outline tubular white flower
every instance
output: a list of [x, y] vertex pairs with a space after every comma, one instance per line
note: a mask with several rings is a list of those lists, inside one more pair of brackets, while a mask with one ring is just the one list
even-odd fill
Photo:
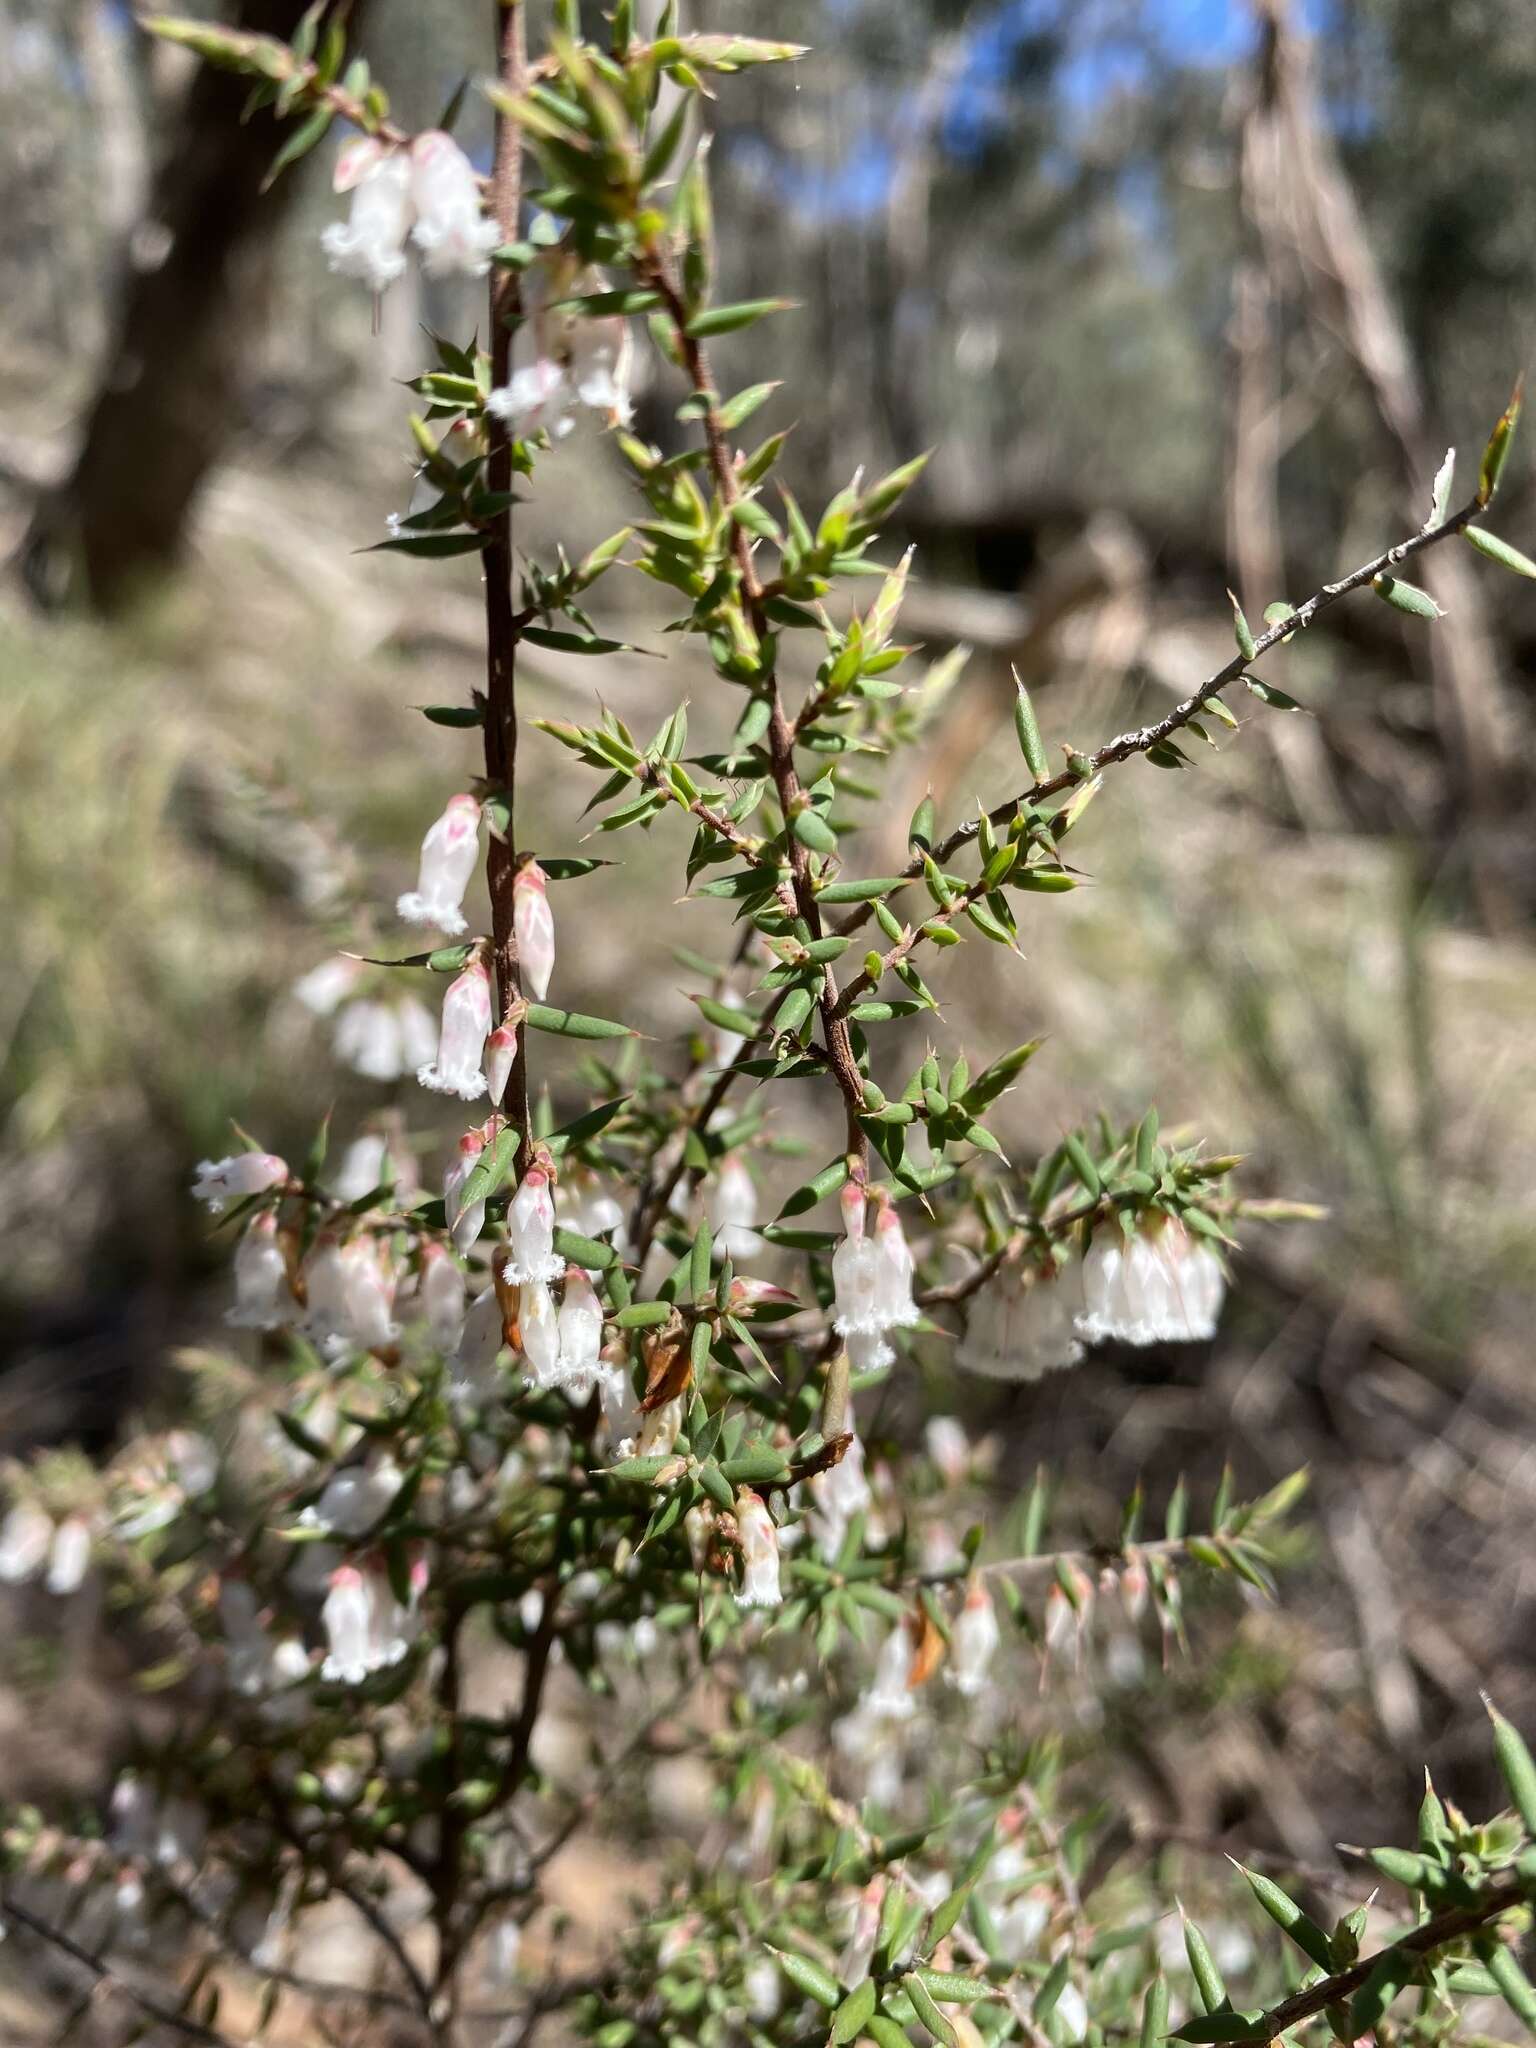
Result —
[[1144, 1218], [1127, 1241], [1115, 1225], [1096, 1235], [1083, 1261], [1084, 1305], [1075, 1322], [1078, 1333], [1086, 1342], [1117, 1341], [1138, 1345], [1203, 1341], [1214, 1335], [1226, 1286], [1217, 1254], [1176, 1219]]
[[548, 1388], [561, 1383], [561, 1348], [558, 1315], [549, 1286], [542, 1279], [523, 1282], [519, 1290], [518, 1333], [529, 1380], [535, 1387]]
[[434, 1059], [438, 1037], [438, 1022], [433, 1013], [419, 997], [408, 995], [395, 1004], [395, 1019], [399, 1037], [399, 1049], [396, 1075], [414, 1072]]
[[708, 1192], [707, 1203], [713, 1236], [714, 1255], [720, 1259], [747, 1260], [761, 1252], [765, 1241], [753, 1226], [758, 1213], [758, 1197], [751, 1175], [740, 1153], [730, 1153], [722, 1162]]
[[991, 1663], [1000, 1642], [1000, 1630], [991, 1596], [983, 1580], [979, 1576], [971, 1578], [962, 1608], [952, 1630], [950, 1662], [947, 1673], [948, 1682], [964, 1696], [973, 1697], [983, 1690]]
[[362, 145], [349, 157], [340, 158], [337, 173], [347, 181], [337, 189], [351, 189], [353, 196], [348, 221], [331, 223], [322, 232], [321, 245], [332, 271], [361, 279], [379, 294], [406, 269], [405, 245], [412, 218], [412, 168], [404, 152], [376, 150], [369, 154]]
[[374, 1601], [363, 1573], [353, 1565], [342, 1565], [332, 1573], [321, 1613], [321, 1623], [326, 1632], [328, 1649], [320, 1670], [322, 1678], [336, 1683], [359, 1684], [378, 1667], [374, 1649]]
[[70, 1515], [60, 1522], [54, 1533], [50, 1549], [45, 1584], [48, 1592], [57, 1596], [65, 1596], [76, 1591], [84, 1579], [90, 1563], [92, 1540], [90, 1524], [84, 1515]]
[[342, 1254], [345, 1270], [346, 1333], [359, 1350], [374, 1351], [390, 1348], [401, 1334], [392, 1316], [395, 1279], [386, 1246], [361, 1236], [344, 1246]]
[[880, 1261], [877, 1247], [865, 1232], [865, 1191], [861, 1185], [847, 1183], [840, 1194], [840, 1207], [844, 1223], [844, 1238], [833, 1254], [832, 1273], [834, 1288], [834, 1329], [844, 1337], [857, 1333], [879, 1337], [884, 1332], [878, 1305]]
[[441, 1245], [429, 1243], [423, 1247], [419, 1298], [432, 1344], [439, 1351], [449, 1355], [456, 1350], [462, 1336], [466, 1320], [464, 1282], [462, 1273]]
[[220, 1213], [228, 1203], [265, 1192], [286, 1182], [289, 1170], [285, 1161], [276, 1155], [250, 1151], [215, 1161], [204, 1160], [199, 1164], [193, 1187], [194, 1198], [204, 1202], [213, 1214]]
[[460, 1137], [456, 1158], [444, 1176], [445, 1218], [456, 1249], [465, 1256], [479, 1238], [483, 1227], [487, 1205], [485, 1199], [466, 1205], [462, 1201], [462, 1190], [484, 1151], [485, 1140], [481, 1130], [471, 1130]]
[[683, 1396], [679, 1394], [643, 1416], [634, 1455], [647, 1456], [671, 1453], [674, 1448], [685, 1418], [685, 1405]]
[[587, 1169], [577, 1168], [562, 1174], [562, 1205], [567, 1227], [578, 1234], [594, 1240], [607, 1239], [622, 1256], [628, 1249], [627, 1219], [625, 1209], [616, 1194]]
[[32, 1502], [15, 1502], [0, 1525], [0, 1583], [23, 1584], [42, 1569], [54, 1539], [54, 1521], [42, 1508]]
[[417, 136], [410, 147], [410, 192], [418, 217], [411, 235], [423, 252], [424, 266], [430, 276], [486, 274], [491, 256], [502, 240], [498, 224], [484, 211], [481, 184], [468, 158], [447, 133], [436, 129]]
[[291, 988], [292, 997], [316, 1017], [330, 1017], [353, 989], [364, 970], [361, 962], [337, 953], [320, 962], [296, 981]]
[[969, 1301], [965, 1331], [955, 1353], [960, 1368], [993, 1380], [1031, 1382], [1051, 1371], [1076, 1365], [1083, 1355], [1083, 1343], [1076, 1333], [1075, 1318], [1082, 1306], [1082, 1274], [1079, 1265], [1055, 1273], [1020, 1259], [1011, 1259], [998, 1268]]
[[290, 1288], [285, 1257], [278, 1242], [276, 1215], [268, 1209], [255, 1216], [242, 1237], [234, 1258], [235, 1305], [225, 1313], [225, 1322], [233, 1327], [269, 1331], [279, 1329], [295, 1319], [299, 1312]]
[[777, 1607], [782, 1601], [779, 1574], [779, 1534], [769, 1510], [753, 1489], [743, 1486], [737, 1493], [735, 1507], [743, 1567], [743, 1582], [735, 1598], [740, 1607]]
[[626, 427], [634, 416], [630, 393], [632, 345], [628, 324], [621, 316], [577, 320], [571, 337], [569, 379], [581, 404], [603, 415], [608, 426]]
[[494, 1390], [496, 1361], [505, 1343], [503, 1314], [497, 1288], [491, 1284], [478, 1295], [470, 1307], [451, 1363], [450, 1390], [454, 1400], [472, 1405], [484, 1404]]
[[861, 1708], [872, 1716], [891, 1721], [903, 1721], [911, 1718], [916, 1708], [910, 1687], [915, 1657], [915, 1642], [905, 1623], [898, 1622], [884, 1639], [877, 1654], [873, 1677], [861, 1700]]
[[555, 938], [553, 918], [547, 895], [547, 876], [536, 861], [529, 861], [519, 869], [514, 879], [513, 900], [514, 932], [523, 987], [541, 1002], [548, 991], [555, 964]]
[[407, 923], [434, 927], [453, 936], [467, 930], [461, 902], [477, 865], [481, 807], [472, 794], [454, 795], [426, 833], [421, 846], [417, 887], [397, 899], [397, 914]]
[[573, 1399], [586, 1399], [594, 1387], [611, 1376], [612, 1370], [601, 1359], [603, 1319], [602, 1305], [585, 1270], [574, 1266], [567, 1269], [558, 1320], [561, 1381]]
[[383, 1184], [387, 1173], [388, 1141], [383, 1133], [363, 1133], [350, 1143], [332, 1180], [330, 1190], [337, 1200], [348, 1203], [357, 1202]]
[[925, 1425], [924, 1442], [928, 1455], [947, 1485], [957, 1485], [968, 1476], [972, 1461], [972, 1448], [963, 1424], [954, 1416], [931, 1416]]
[[537, 1165], [530, 1167], [508, 1207], [507, 1222], [510, 1256], [506, 1269], [506, 1279], [513, 1285], [557, 1280], [565, 1272], [565, 1261], [554, 1251], [555, 1209], [547, 1171]]
[[861, 1438], [854, 1431], [839, 1463], [814, 1475], [808, 1483], [813, 1505], [809, 1518], [816, 1549], [824, 1561], [831, 1563], [841, 1551], [850, 1523], [869, 1508], [873, 1498], [865, 1473], [865, 1453]]
[[491, 1024], [491, 995], [488, 971], [482, 961], [476, 957], [450, 985], [444, 1000], [437, 1059], [418, 1068], [418, 1083], [431, 1091], [455, 1095], [465, 1100], [475, 1100], [486, 1092], [486, 1079], [480, 1063]]
[[550, 357], [541, 356], [515, 369], [507, 385], [492, 390], [486, 400], [486, 410], [501, 419], [514, 434], [547, 427], [556, 438], [569, 430], [572, 395], [562, 365]]
[[504, 1021], [491, 1032], [486, 1044], [485, 1069], [490, 1099], [494, 1105], [500, 1106], [511, 1075], [517, 1052], [517, 1032], [515, 1024]]
[[896, 1207], [887, 1199], [881, 1199], [874, 1240], [877, 1256], [876, 1281], [876, 1308], [883, 1329], [910, 1327], [921, 1321], [920, 1312], [913, 1297], [914, 1263]]
[[339, 1244], [334, 1237], [323, 1236], [317, 1240], [304, 1265], [305, 1292], [307, 1305], [304, 1323], [305, 1332], [323, 1346], [343, 1343], [347, 1339], [349, 1314], [347, 1292], [348, 1270]]
[[392, 1005], [372, 998], [360, 998], [345, 1005], [338, 1013], [331, 1042], [337, 1058], [362, 1077], [382, 1082], [395, 1080], [408, 1070], [403, 1049], [399, 1011]]

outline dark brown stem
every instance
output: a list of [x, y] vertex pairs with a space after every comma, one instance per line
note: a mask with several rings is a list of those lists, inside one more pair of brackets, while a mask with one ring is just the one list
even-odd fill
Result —
[[0, 1916], [25, 1930], [88, 1972], [96, 1985], [120, 1997], [144, 2016], [188, 2039], [208, 2044], [208, 2048], [235, 2048], [230, 2037], [142, 1991], [115, 1972], [102, 1958], [7, 1894], [0, 1894]]
[[[1043, 802], [1108, 767], [1152, 750], [1188, 726], [1212, 700], [1251, 670], [1253, 662], [1305, 627], [1323, 611], [1381, 575], [1389, 575], [1406, 560], [1460, 533], [1488, 507], [1476, 498], [1436, 527], [1393, 546], [1335, 583], [1329, 584], [1255, 637], [1253, 655], [1238, 654], [1157, 722], [1124, 732], [1086, 756], [1079, 756], [1074, 769], [1043, 779], [991, 809], [985, 816], [993, 826], [1007, 826], [1021, 806]], [[972, 819], [958, 827], [934, 850], [933, 857], [939, 866], [979, 835], [981, 820]], [[841, 935], [859, 928], [872, 912], [867, 904], [855, 907], [837, 926]], [[924, 871], [922, 859], [913, 859], [902, 872], [902, 880], [917, 880]]]
[[[740, 486], [719, 412], [707, 353], [702, 342], [690, 334], [688, 310], [659, 248], [651, 249], [642, 268], [643, 280], [661, 295], [675, 334], [679, 354], [696, 396], [700, 399], [710, 470], [720, 505], [728, 512], [741, 500]], [[770, 765], [779, 807], [785, 822], [796, 906], [813, 940], [824, 935], [810, 871], [808, 850], [790, 829], [805, 800], [795, 760], [795, 731], [785, 712], [776, 672], [765, 681], [770, 714], [767, 738]], [[868, 1146], [861, 1124], [863, 1093], [846, 1017], [841, 1013], [835, 976], [826, 969], [819, 1006], [826, 1052], [845, 1105], [848, 1150], [867, 1166]], [[764, 609], [765, 587], [758, 576], [749, 533], [739, 522], [734, 528], [733, 548], [743, 595], [759, 642], [766, 637], [770, 626]]]
[[[488, 539], [483, 554], [487, 646], [484, 748], [486, 781], [507, 806], [504, 835], [490, 837], [487, 859], [498, 1021], [522, 995], [513, 913], [516, 870], [515, 786], [518, 731], [516, 696], [517, 618], [513, 602], [513, 522], [510, 504], [485, 523]], [[490, 205], [505, 241], [517, 239], [521, 197], [521, 133], [515, 122], [497, 113]], [[517, 270], [496, 265], [492, 270], [489, 307], [492, 386], [502, 389], [510, 380], [513, 331], [522, 306]], [[527, 70], [526, 17], [522, 0], [497, 0], [496, 17], [500, 80], [510, 93], [523, 91]], [[519, 1032], [517, 1052], [502, 1104], [507, 1120], [519, 1131], [518, 1175], [526, 1170], [530, 1141], [525, 1030]], [[510, 493], [513, 480], [511, 436], [506, 423], [487, 413], [487, 489], [494, 494]]]

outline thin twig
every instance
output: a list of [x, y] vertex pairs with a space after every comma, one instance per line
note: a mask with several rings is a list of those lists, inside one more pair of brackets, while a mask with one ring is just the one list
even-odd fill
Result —
[[10, 1892], [0, 1892], [0, 1919], [15, 1923], [89, 1972], [95, 1981], [134, 2006], [140, 2013], [182, 2034], [186, 2038], [209, 2044], [209, 2048], [236, 2048], [230, 2037], [144, 1992], [118, 1973], [100, 1956], [18, 1902]]

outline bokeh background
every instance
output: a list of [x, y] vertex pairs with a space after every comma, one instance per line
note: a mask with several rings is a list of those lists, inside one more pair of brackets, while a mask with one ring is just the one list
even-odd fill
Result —
[[[111, 1450], [140, 1417], [178, 1412], [182, 1347], [220, 1340], [226, 1252], [186, 1196], [192, 1163], [228, 1149], [230, 1117], [298, 1157], [328, 1106], [340, 1132], [398, 1108], [431, 1176], [454, 1132], [415, 1091], [349, 1076], [290, 987], [339, 944], [400, 940], [388, 913], [426, 823], [471, 768], [463, 735], [423, 725], [410, 706], [464, 698], [478, 674], [474, 571], [365, 553], [410, 493], [404, 421], [425, 327], [465, 341], [482, 317], [473, 293], [404, 279], [379, 310], [323, 269], [317, 234], [334, 209], [322, 155], [256, 198], [273, 131], [230, 124], [240, 93], [137, 35], [119, 0], [0, 0], [0, 1451]], [[788, 292], [801, 310], [720, 346], [731, 383], [783, 378], [768, 426], [795, 426], [786, 467], [803, 499], [933, 446], [903, 533], [918, 549], [907, 623], [934, 663], [968, 647], [916, 756], [896, 762], [854, 858], [877, 874], [927, 785], [950, 820], [1016, 784], [1009, 666], [1028, 679], [1049, 741], [1088, 746], [1169, 704], [1230, 654], [1229, 585], [1249, 610], [1303, 595], [1420, 525], [1448, 441], [1467, 478], [1528, 350], [1536, 301], [1536, 53], [1523, 0], [762, 0], [683, 0], [690, 24], [797, 37], [817, 46], [816, 66], [724, 82], [712, 124], [724, 297]], [[976, 944], [950, 957], [938, 1046], [984, 1059], [1037, 1032], [1051, 1041], [1009, 1106], [1017, 1158], [1095, 1108], [1196, 1126], [1247, 1159], [1247, 1189], [1328, 1206], [1326, 1223], [1249, 1230], [1222, 1336], [1205, 1350], [1109, 1356], [1018, 1396], [956, 1383], [937, 1349], [901, 1399], [995, 1436], [1000, 1501], [1046, 1458], [1090, 1519], [1145, 1470], [1163, 1491], [1182, 1467], [1208, 1488], [1226, 1457], [1249, 1494], [1309, 1463], [1310, 1529], [1278, 1610], [1251, 1609], [1231, 1646], [1109, 1724], [1124, 1809], [1175, 1838], [1260, 1845], [1325, 1868], [1339, 1839], [1393, 1839], [1430, 1763], [1444, 1792], [1490, 1803], [1480, 1685], [1517, 1717], [1536, 1711], [1532, 1319], [1536, 1306], [1536, 852], [1530, 819], [1536, 596], [1488, 563], [1441, 549], [1424, 573], [1448, 614], [1432, 632], [1363, 596], [1265, 668], [1306, 710], [1237, 705], [1243, 728], [1179, 775], [1135, 763], [1115, 774], [1075, 843], [1095, 885], [1039, 904], [1019, 962]], [[673, 945], [712, 950], [719, 920], [681, 897], [684, 842], [663, 824], [610, 880], [561, 890], [562, 985], [574, 1003], [680, 1035], [692, 1016]], [[33, 1602], [0, 1646], [0, 1794], [99, 1779], [128, 1718], [104, 1615], [59, 1622]], [[670, 658], [527, 656], [528, 709], [579, 716], [601, 698], [642, 724], [687, 693], [705, 730], [718, 713], [637, 579], [609, 579], [602, 623]], [[485, 61], [486, 7], [467, 0], [353, 0], [357, 33], [408, 126], [424, 125]], [[620, 465], [585, 431], [544, 467], [520, 545], [591, 544], [630, 514]], [[575, 851], [591, 786], [552, 743], [529, 739], [527, 836], [544, 851]], [[1528, 454], [1517, 445], [1496, 525], [1520, 547], [1536, 539]], [[639, 430], [674, 444], [678, 391], [654, 368], [639, 389]], [[247, 22], [291, 32], [299, 0], [245, 0]], [[486, 125], [470, 93], [460, 137], [483, 151]]]

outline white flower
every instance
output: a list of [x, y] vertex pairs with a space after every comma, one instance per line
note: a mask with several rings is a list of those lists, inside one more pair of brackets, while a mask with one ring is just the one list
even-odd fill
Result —
[[413, 1072], [434, 1059], [438, 1038], [438, 1023], [430, 1009], [417, 996], [406, 996], [397, 1002], [395, 1011], [400, 1045], [397, 1074]]
[[341, 954], [336, 954], [319, 963], [293, 984], [291, 995], [316, 1017], [329, 1017], [352, 990], [363, 971], [363, 963]]
[[568, 1228], [580, 1235], [594, 1240], [607, 1239], [621, 1255], [628, 1249], [627, 1220], [625, 1210], [617, 1195], [588, 1170], [578, 1167], [562, 1175], [562, 1206]]
[[486, 1093], [486, 1080], [481, 1065], [486, 1039], [491, 1027], [491, 997], [488, 971], [478, 957], [451, 983], [444, 1000], [440, 1036], [436, 1059], [418, 1068], [417, 1079], [424, 1088], [473, 1100]]
[[762, 1251], [765, 1241], [752, 1226], [757, 1216], [758, 1200], [755, 1185], [740, 1153], [731, 1153], [721, 1162], [718, 1174], [709, 1189], [707, 1203], [712, 1231], [714, 1254], [718, 1259], [747, 1260]]
[[250, 1151], [216, 1161], [200, 1161], [193, 1187], [194, 1197], [206, 1203], [212, 1213], [220, 1213], [230, 1201], [238, 1201], [281, 1185], [288, 1180], [288, 1164], [278, 1156], [261, 1152]]
[[399, 896], [396, 913], [407, 923], [432, 926], [453, 936], [467, 930], [461, 901], [478, 864], [480, 805], [471, 794], [453, 795], [440, 817], [431, 825], [422, 842], [416, 890]]
[[0, 1526], [0, 1582], [18, 1584], [30, 1579], [42, 1568], [54, 1539], [53, 1519], [35, 1503], [19, 1501], [12, 1505]]
[[489, 1036], [486, 1047], [485, 1066], [489, 1095], [493, 1104], [500, 1106], [515, 1062], [518, 1043], [516, 1025], [504, 1020]]
[[865, 1454], [861, 1438], [854, 1432], [838, 1464], [817, 1473], [808, 1482], [813, 1504], [809, 1518], [816, 1548], [823, 1561], [832, 1562], [840, 1552], [851, 1522], [870, 1507], [872, 1496], [865, 1473]]
[[425, 270], [432, 276], [455, 274], [478, 277], [488, 272], [490, 256], [503, 240], [498, 225], [483, 209], [481, 184], [467, 156], [444, 131], [429, 131], [415, 137], [410, 149], [410, 191], [418, 217], [411, 235], [423, 252]]
[[963, 1605], [952, 1629], [950, 1659], [947, 1675], [949, 1683], [964, 1696], [972, 1697], [981, 1692], [1000, 1640], [1000, 1629], [991, 1597], [981, 1577], [972, 1577]]
[[54, 1533], [49, 1555], [45, 1585], [50, 1594], [65, 1596], [77, 1590], [89, 1569], [92, 1542], [90, 1524], [83, 1515], [70, 1515], [60, 1522]]
[[970, 1300], [965, 1331], [954, 1356], [959, 1367], [984, 1377], [1007, 1381], [1033, 1381], [1050, 1371], [1075, 1365], [1083, 1356], [1083, 1344], [1076, 1334], [1074, 1318], [1081, 1306], [1082, 1269], [1075, 1266], [1058, 1273], [1016, 1258], [1004, 1262]]
[[429, 1243], [423, 1247], [419, 1299], [426, 1318], [429, 1337], [434, 1347], [445, 1354], [453, 1353], [461, 1340], [466, 1319], [463, 1276], [453, 1260], [439, 1244]]
[[475, 1298], [464, 1321], [463, 1329], [452, 1359], [450, 1379], [451, 1396], [460, 1404], [482, 1406], [494, 1390], [494, 1367], [505, 1342], [503, 1314], [497, 1288], [491, 1284]]
[[236, 1304], [226, 1312], [225, 1321], [233, 1327], [272, 1331], [296, 1319], [299, 1312], [290, 1288], [285, 1257], [278, 1242], [276, 1215], [265, 1210], [252, 1219], [237, 1248], [234, 1261]]
[[505, 1278], [514, 1285], [557, 1280], [565, 1271], [565, 1262], [554, 1250], [555, 1210], [547, 1172], [537, 1165], [530, 1167], [508, 1207], [507, 1222], [510, 1255]]
[[1083, 1261], [1084, 1306], [1075, 1320], [1078, 1333], [1087, 1343], [1113, 1340], [1138, 1345], [1200, 1341], [1213, 1337], [1226, 1285], [1219, 1259], [1206, 1242], [1193, 1238], [1182, 1223], [1174, 1219], [1145, 1218], [1127, 1241], [1115, 1225], [1096, 1235]]
[[609, 426], [628, 426], [633, 414], [630, 392], [632, 345], [628, 323], [618, 316], [577, 320], [571, 341], [569, 377], [581, 404], [603, 415]]
[[684, 1397], [680, 1393], [643, 1416], [634, 1454], [641, 1457], [670, 1453], [674, 1448], [685, 1417]]
[[307, 1334], [323, 1347], [343, 1345], [348, 1335], [347, 1268], [339, 1242], [329, 1235], [318, 1238], [304, 1265], [306, 1308], [304, 1327]]
[[513, 899], [514, 932], [523, 987], [541, 1002], [548, 991], [555, 964], [555, 938], [552, 914], [547, 895], [547, 877], [536, 861], [529, 861], [519, 869], [514, 880]]
[[586, 1400], [593, 1388], [612, 1376], [614, 1371], [601, 1360], [603, 1309], [586, 1271], [574, 1266], [567, 1269], [558, 1320], [560, 1355], [560, 1379], [571, 1399]]
[[502, 420], [514, 432], [548, 427], [557, 438], [570, 430], [571, 393], [562, 366], [551, 358], [540, 357], [515, 369], [507, 385], [492, 390], [486, 400], [486, 409]]
[[397, 1340], [400, 1333], [392, 1314], [395, 1278], [386, 1245], [362, 1236], [345, 1245], [341, 1254], [345, 1267], [345, 1296], [346, 1334], [357, 1348], [364, 1351], [388, 1350]]
[[744, 1486], [737, 1493], [735, 1507], [743, 1567], [743, 1581], [736, 1597], [740, 1607], [777, 1607], [782, 1601], [779, 1574], [779, 1534], [769, 1510], [753, 1489]]
[[337, 190], [351, 189], [353, 194], [349, 220], [328, 224], [320, 241], [332, 271], [364, 280], [376, 294], [384, 290], [406, 270], [405, 244], [412, 216], [412, 168], [404, 152], [387, 150], [370, 137], [337, 160]]
[[345, 1005], [337, 1016], [332, 1042], [337, 1058], [362, 1077], [382, 1082], [393, 1081], [409, 1070], [402, 1041], [400, 1012], [393, 1005], [371, 998], [360, 998]]
[[861, 1704], [871, 1714], [889, 1720], [908, 1720], [916, 1710], [910, 1687], [915, 1657], [915, 1644], [911, 1633], [904, 1623], [897, 1623], [884, 1639], [877, 1655], [872, 1683], [863, 1696]]
[[914, 1262], [896, 1209], [888, 1199], [880, 1199], [875, 1238], [877, 1259], [876, 1276], [876, 1303], [882, 1329], [909, 1327], [920, 1321], [920, 1313], [913, 1297]]
[[331, 1183], [331, 1191], [337, 1200], [349, 1204], [359, 1201], [384, 1183], [387, 1175], [388, 1141], [383, 1133], [364, 1133], [351, 1142]]
[[527, 1378], [535, 1387], [547, 1388], [561, 1384], [561, 1349], [558, 1315], [548, 1283], [541, 1279], [529, 1279], [521, 1283], [518, 1310], [518, 1330], [521, 1350], [528, 1369]]
[[861, 1185], [849, 1182], [840, 1193], [840, 1206], [844, 1222], [844, 1237], [833, 1254], [832, 1273], [834, 1288], [834, 1328], [844, 1337], [857, 1333], [879, 1336], [883, 1329], [877, 1306], [879, 1260], [875, 1245], [865, 1232], [865, 1191]]
[[479, 1238], [485, 1220], [486, 1200], [482, 1199], [466, 1206], [462, 1200], [464, 1186], [481, 1158], [485, 1141], [480, 1130], [471, 1130], [460, 1137], [456, 1159], [444, 1176], [445, 1218], [456, 1249], [466, 1255]]
[[380, 1665], [375, 1652], [374, 1600], [363, 1573], [352, 1565], [342, 1565], [331, 1576], [330, 1587], [322, 1607], [321, 1620], [327, 1636], [328, 1650], [320, 1671], [324, 1679], [347, 1684], [360, 1683]]

